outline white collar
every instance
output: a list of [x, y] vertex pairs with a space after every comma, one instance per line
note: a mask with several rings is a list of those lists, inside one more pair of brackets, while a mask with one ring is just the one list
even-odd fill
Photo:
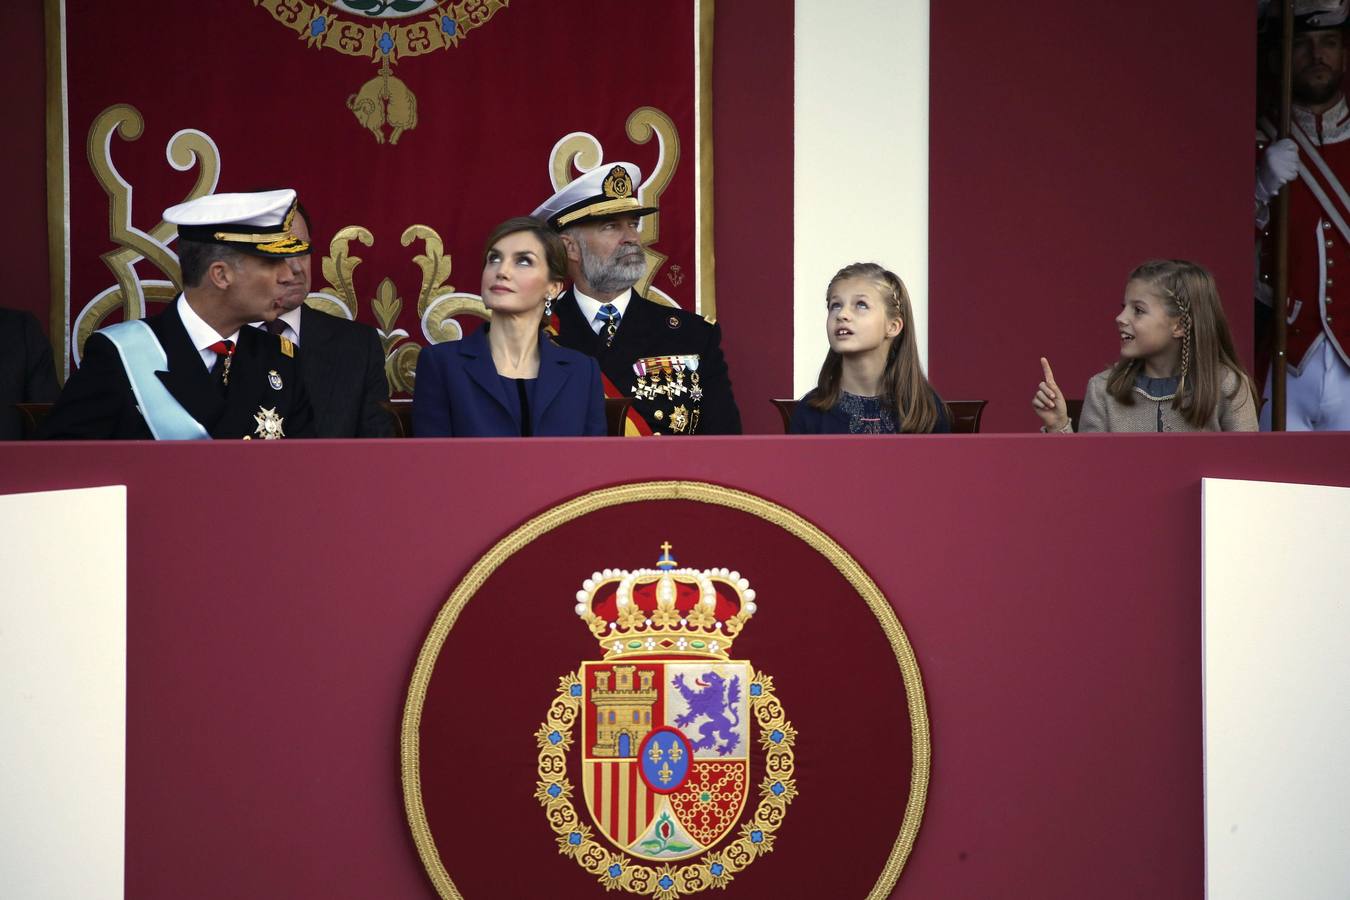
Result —
[[[188, 302], [184, 294], [180, 294], [177, 301], [177, 311], [188, 335], [194, 346], [199, 352], [205, 350], [218, 341], [223, 340], [221, 336], [196, 313]], [[237, 328], [233, 333], [223, 338], [237, 344], [239, 333]]]
[[1292, 110], [1294, 119], [1314, 144], [1319, 145], [1344, 141], [1350, 131], [1350, 108], [1343, 94], [1332, 107], [1324, 112], [1320, 116], [1301, 106], [1293, 105]]
[[[574, 283], [572, 290], [583, 318], [589, 323], [593, 324], [603, 302], [587, 295], [580, 291]], [[633, 295], [631, 287], [609, 302], [617, 308], [621, 317], [626, 314], [626, 309]]]
[[[294, 309], [286, 312], [279, 316], [278, 319], [286, 324], [290, 329], [294, 336], [292, 339], [297, 346], [300, 342], [300, 330], [303, 304]], [[253, 327], [266, 330], [264, 321], [260, 320], [249, 324]]]

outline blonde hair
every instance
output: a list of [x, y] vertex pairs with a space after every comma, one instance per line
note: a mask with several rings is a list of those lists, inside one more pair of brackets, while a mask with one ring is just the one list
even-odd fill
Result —
[[[1237, 386], [1228, 399], [1232, 399], [1245, 390], [1254, 403], [1258, 403], [1254, 384], [1238, 361], [1215, 281], [1203, 266], [1184, 260], [1150, 260], [1133, 269], [1128, 280], [1144, 282], [1162, 300], [1169, 315], [1180, 320], [1183, 328], [1180, 377], [1173, 406], [1195, 429], [1204, 428], [1215, 412], [1221, 396], [1225, 369], [1236, 376]], [[1121, 358], [1109, 370], [1106, 389], [1116, 399], [1126, 405], [1133, 404], [1135, 378], [1143, 369], [1143, 360]]]
[[[899, 335], [891, 341], [881, 382], [878, 400], [892, 415], [900, 433], [931, 433], [939, 420], [939, 414], [933, 392], [919, 362], [917, 344], [909, 295], [900, 277], [875, 263], [855, 263], [838, 270], [826, 288], [826, 303], [837, 283], [852, 278], [867, 278], [876, 286], [884, 301], [888, 318], [902, 320], [903, 327]], [[841, 389], [842, 355], [830, 349], [821, 368], [817, 387], [808, 401], [812, 407], [824, 411], [833, 408], [838, 402]]]

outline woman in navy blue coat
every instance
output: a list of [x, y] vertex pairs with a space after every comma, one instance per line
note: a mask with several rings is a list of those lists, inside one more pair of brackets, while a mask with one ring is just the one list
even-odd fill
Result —
[[492, 312], [491, 322], [463, 339], [430, 346], [419, 353], [414, 392], [413, 423], [415, 437], [456, 436], [489, 437], [514, 436], [570, 436], [606, 434], [603, 386], [597, 362], [590, 356], [556, 345], [542, 328], [552, 301], [561, 292], [566, 276], [566, 249], [560, 237], [537, 218], [521, 217], [508, 220], [495, 228], [486, 245], [481, 289], [484, 302]]

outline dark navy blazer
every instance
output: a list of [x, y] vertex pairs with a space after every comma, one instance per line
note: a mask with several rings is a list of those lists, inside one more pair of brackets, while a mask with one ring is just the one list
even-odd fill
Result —
[[[445, 342], [424, 348], [419, 354], [414, 387], [413, 428], [415, 437], [455, 436], [478, 437], [521, 436], [522, 430], [518, 412], [509, 401], [493, 361], [487, 339], [487, 325], [461, 340]], [[579, 352], [559, 347], [541, 330], [539, 341], [539, 374], [530, 408], [531, 429], [534, 436], [603, 436], [607, 433], [603, 389], [597, 361]]]

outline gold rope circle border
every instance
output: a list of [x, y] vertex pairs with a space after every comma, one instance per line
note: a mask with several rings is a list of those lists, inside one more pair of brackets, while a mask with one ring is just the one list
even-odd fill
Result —
[[666, 861], [655, 869], [646, 862], [663, 863], [605, 847], [591, 838], [591, 828], [580, 821], [571, 800], [573, 787], [566, 777], [566, 754], [572, 742], [572, 726], [581, 716], [582, 699], [574, 690], [583, 684], [575, 671], [561, 678], [556, 696], [536, 736], [539, 749], [536, 799], [544, 806], [548, 823], [556, 833], [560, 852], [574, 859], [585, 871], [597, 876], [607, 892], [617, 888], [659, 900], [672, 900], [713, 887], [723, 888], [759, 857], [771, 853], [777, 830], [785, 819], [787, 808], [797, 795], [793, 746], [797, 735], [775, 693], [772, 676], [752, 670], [750, 712], [759, 727], [761, 749], [765, 751], [765, 773], [760, 787], [761, 799], [751, 819], [740, 827], [739, 837], [718, 849], [708, 848], [696, 857]]
[[928, 718], [920, 670], [912, 647], [894, 611], [874, 582], [848, 552], [823, 531], [788, 508], [750, 493], [705, 482], [669, 480], [632, 483], [591, 491], [533, 517], [500, 540], [473, 565], [442, 606], [421, 649], [410, 684], [402, 725], [400, 752], [405, 811], [418, 853], [439, 895], [446, 900], [464, 900], [443, 865], [427, 820], [420, 790], [419, 739], [421, 715], [431, 674], [441, 649], [462, 610], [496, 569], [507, 559], [539, 537], [568, 522], [598, 510], [631, 503], [682, 500], [726, 507], [753, 515], [779, 527], [811, 546], [835, 567], [867, 603], [891, 645], [903, 678], [911, 724], [913, 757], [909, 793], [901, 828], [881, 873], [866, 900], [885, 900], [897, 881], [915, 841], [921, 822], [930, 778], [931, 748]]

